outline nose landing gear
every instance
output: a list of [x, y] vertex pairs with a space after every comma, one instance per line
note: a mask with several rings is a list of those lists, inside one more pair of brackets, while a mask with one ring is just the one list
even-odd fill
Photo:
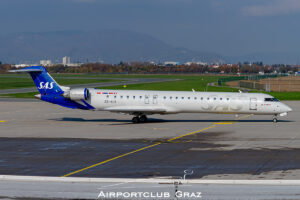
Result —
[[146, 115], [138, 115], [140, 116], [133, 117], [132, 120], [133, 123], [144, 123], [148, 121], [146, 120], [148, 120]]
[[273, 118], [273, 123], [277, 123], [278, 119], [277, 121], [277, 115], [274, 115]]
[[139, 123], [140, 121], [139, 117], [133, 117], [132, 120], [133, 123]]
[[147, 122], [148, 119], [147, 119], [146, 115], [141, 115], [139, 118], [141, 123], [143, 123]]

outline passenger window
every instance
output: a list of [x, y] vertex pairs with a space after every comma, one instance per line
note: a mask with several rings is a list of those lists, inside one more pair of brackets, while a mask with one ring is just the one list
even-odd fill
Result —
[[195, 100], [197, 100], [197, 97], [194, 97]]
[[178, 97], [175, 98], [178, 99]]
[[124, 96], [120, 96], [121, 100], [123, 97]]
[[109, 98], [109, 95], [105, 96], [108, 98]]
[[172, 99], [172, 96], [169, 98]]
[[133, 96], [133, 99], [135, 99], [135, 96]]
[[187, 98], [190, 100], [190, 97]]
[[184, 97], [180, 97], [183, 99], [184, 99]]
[[162, 97], [165, 99], [166, 99], [166, 96]]
[[227, 101], [229, 101], [229, 98], [227, 98]]
[[201, 100], [203, 100], [203, 97], [201, 97]]
[[116, 99], [117, 97], [115, 94], [114, 98]]
[[127, 96], [127, 99], [129, 99], [129, 96]]
[[219, 99], [222, 101], [222, 98]]
[[213, 99], [216, 100], [216, 98]]
[[142, 99], [142, 96], [140, 96], [140, 99]]
[[210, 100], [210, 98], [207, 98], [207, 100]]

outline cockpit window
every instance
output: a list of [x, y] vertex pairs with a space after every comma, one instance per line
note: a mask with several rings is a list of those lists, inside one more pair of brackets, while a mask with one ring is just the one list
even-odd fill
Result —
[[265, 98], [265, 101], [268, 102], [278, 102], [279, 100], [275, 98]]

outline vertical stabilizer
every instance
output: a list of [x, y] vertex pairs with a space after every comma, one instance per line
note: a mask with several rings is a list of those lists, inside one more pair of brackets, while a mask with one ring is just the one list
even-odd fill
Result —
[[22, 69], [16, 70], [12, 70], [9, 72], [28, 72], [31, 76], [39, 92], [43, 95], [53, 95], [62, 94], [64, 93], [60, 86], [57, 83], [51, 76], [43, 66], [30, 66], [32, 67], [27, 67]]

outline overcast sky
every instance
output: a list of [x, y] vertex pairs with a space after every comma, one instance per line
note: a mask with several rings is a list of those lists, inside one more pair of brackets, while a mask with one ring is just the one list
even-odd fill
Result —
[[151, 35], [172, 45], [189, 48], [194, 50], [215, 52], [227, 56], [248, 54], [258, 52], [285, 52], [298, 54], [300, 49], [300, 0], [0, 0], [0, 34], [7, 34], [17, 32], [38, 32], [64, 30], [86, 30], [109, 29], [118, 29], [134, 31]]

